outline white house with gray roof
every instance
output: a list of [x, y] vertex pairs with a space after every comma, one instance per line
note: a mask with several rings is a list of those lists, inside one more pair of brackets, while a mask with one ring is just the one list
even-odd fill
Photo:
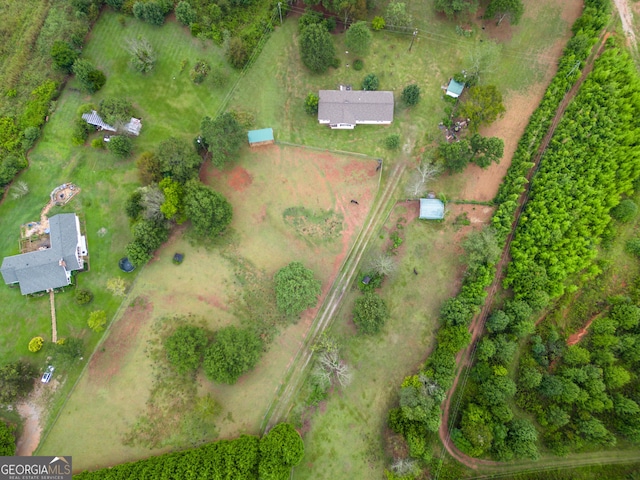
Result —
[[353, 129], [358, 124], [368, 124], [389, 125], [393, 121], [394, 105], [393, 91], [386, 91], [342, 90], [319, 90], [318, 118], [319, 124], [327, 124], [333, 129]]
[[85, 236], [81, 235], [79, 218], [73, 213], [54, 215], [49, 220], [50, 247], [45, 249], [4, 258], [0, 271], [6, 284], [10, 285], [19, 284], [21, 292], [24, 295], [50, 290], [66, 286], [71, 283], [71, 272], [75, 270], [82, 270], [84, 266], [84, 257], [88, 254]]

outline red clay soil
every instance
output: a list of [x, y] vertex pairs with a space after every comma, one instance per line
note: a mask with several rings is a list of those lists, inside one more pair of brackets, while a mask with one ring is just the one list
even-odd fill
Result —
[[[497, 136], [505, 141], [503, 158], [499, 164], [493, 164], [485, 170], [472, 164], [465, 169], [465, 186], [460, 194], [462, 199], [482, 201], [489, 201], [494, 198], [510, 164], [518, 142], [524, 131], [530, 116], [538, 105], [548, 84], [557, 70], [557, 62], [549, 60], [559, 58], [566, 43], [565, 39], [560, 39], [547, 50], [541, 53], [541, 65], [546, 64], [546, 72], [542, 81], [529, 87], [525, 93], [510, 92], [506, 95], [505, 104], [506, 112], [504, 116], [489, 126], [480, 129], [481, 134], [488, 137]], [[499, 43], [511, 37], [511, 27], [506, 20], [497, 28], [495, 20], [486, 20], [479, 23], [493, 39]], [[563, 0], [557, 3], [562, 5], [561, 18], [571, 25], [582, 12], [583, 4], [574, 0]], [[537, 10], [534, 2], [529, 2], [524, 16], [535, 16]]]
[[580, 342], [583, 337], [588, 333], [588, 329], [592, 323], [600, 314], [595, 314], [597, 315], [592, 316], [580, 330], [569, 336], [567, 340], [567, 346], [571, 346], [576, 344]]
[[[464, 368], [472, 364], [476, 344], [483, 331], [486, 319], [492, 307], [493, 299], [502, 281], [502, 275], [510, 258], [509, 253], [510, 247], [520, 215], [528, 198], [529, 190], [526, 190], [520, 197], [515, 215], [516, 220], [508, 237], [500, 260], [496, 267], [496, 273], [481, 312], [473, 319], [469, 329], [472, 336], [469, 346], [458, 354], [456, 358], [456, 363], [458, 370], [452, 386], [447, 393], [443, 407], [443, 416], [439, 431], [439, 435], [444, 447], [451, 456], [464, 465], [475, 470], [480, 466], [500, 466], [499, 462], [478, 459], [470, 457], [458, 450], [451, 439], [449, 426], [452, 394], [456, 391]], [[581, 76], [570, 91], [564, 97], [534, 159], [534, 165], [528, 176], [528, 186], [531, 187], [531, 179], [543, 154], [546, 149], [561, 118], [570, 101], [577, 93], [582, 83], [593, 68], [593, 63], [603, 51], [609, 33], [605, 32], [601, 38], [597, 53], [589, 58]], [[466, 376], [462, 381], [461, 388], [465, 388]], [[454, 417], [457, 413], [458, 406], [456, 404]]]
[[228, 175], [228, 184], [234, 191], [241, 192], [247, 188], [252, 182], [252, 178], [250, 174], [243, 168], [237, 165]]
[[137, 341], [137, 336], [145, 324], [150, 320], [154, 305], [144, 297], [138, 297], [132, 302], [136, 305], [127, 308], [124, 314], [112, 327], [105, 342], [98, 348], [93, 356], [89, 365], [89, 381], [97, 385], [102, 385], [116, 375], [126, 360], [126, 356]]

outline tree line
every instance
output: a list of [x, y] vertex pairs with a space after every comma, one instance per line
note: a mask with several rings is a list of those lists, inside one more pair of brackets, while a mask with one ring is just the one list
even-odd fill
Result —
[[[488, 254], [492, 249], [482, 249], [482, 243], [488, 244], [493, 236], [497, 250], [501, 250], [511, 229], [519, 196], [524, 189], [526, 172], [532, 167], [531, 159], [537, 150], [564, 95], [580, 76], [580, 69], [590, 52], [607, 20], [609, 4], [601, 0], [587, 0], [582, 16], [577, 20], [572, 29], [574, 34], [564, 51], [559, 63], [559, 69], [547, 90], [540, 105], [533, 114], [514, 155], [511, 166], [495, 200], [498, 207], [492, 219], [491, 233], [480, 234], [487, 238], [472, 239], [468, 252], [469, 265], [460, 293], [443, 304], [440, 314], [441, 326], [437, 334], [435, 348], [418, 374], [406, 377], [400, 388], [398, 406], [390, 410], [388, 420], [390, 428], [405, 438], [409, 451], [409, 456], [420, 460], [428, 466], [432, 463], [431, 450], [429, 444], [438, 430], [440, 423], [440, 405], [446, 392], [452, 385], [456, 371], [455, 357], [460, 350], [468, 346], [471, 338], [468, 327], [474, 315], [478, 312], [486, 296], [485, 289], [493, 282], [496, 258]], [[530, 423], [518, 422], [501, 429], [498, 435], [505, 447], [515, 455], [519, 453], [533, 453], [532, 447], [535, 443], [535, 431]], [[498, 379], [495, 394], [501, 396], [513, 391], [513, 386], [507, 381]], [[502, 346], [503, 340], [512, 342], [508, 337], [500, 340]], [[495, 373], [503, 373], [503, 369], [498, 368]]]
[[282, 423], [277, 425], [261, 438], [244, 434], [235, 440], [222, 440], [204, 445], [197, 448], [152, 457], [90, 472], [86, 471], [74, 476], [78, 480], [98, 479], [102, 480], [127, 478], [141, 480], [149, 480], [169, 478], [204, 478], [220, 480], [243, 479], [285, 480], [290, 478], [291, 469], [300, 462], [304, 454], [304, 444], [299, 434], [290, 424]]

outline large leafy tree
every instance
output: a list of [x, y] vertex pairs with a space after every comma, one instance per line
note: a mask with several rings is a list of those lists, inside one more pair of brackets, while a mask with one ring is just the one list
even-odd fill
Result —
[[20, 361], [0, 366], [0, 404], [9, 404], [26, 396], [32, 390], [34, 383], [33, 381], [36, 375], [36, 370], [31, 364]]
[[193, 146], [184, 140], [175, 137], [171, 137], [159, 144], [156, 155], [164, 175], [169, 176], [174, 180], [180, 183], [184, 183], [197, 176], [199, 168], [202, 162], [201, 158], [196, 152]]
[[266, 480], [279, 480], [290, 477], [291, 468], [299, 464], [302, 459], [304, 452], [304, 445], [302, 439], [299, 434], [292, 425], [285, 423], [276, 425], [272, 430], [260, 440], [260, 451], [259, 478]]
[[220, 168], [236, 158], [242, 143], [246, 140], [244, 128], [240, 124], [232, 113], [226, 112], [214, 119], [208, 117], [204, 117], [201, 123], [201, 135], [208, 149], [212, 156], [212, 162], [216, 167]]
[[390, 26], [395, 27], [407, 27], [411, 25], [412, 21], [412, 17], [406, 10], [406, 4], [403, 2], [394, 2], [389, 3], [386, 9], [384, 17], [387, 28]]
[[185, 374], [190, 372], [194, 372], [199, 368], [205, 348], [208, 342], [207, 334], [205, 330], [194, 326], [184, 325], [177, 328], [175, 332], [164, 341], [167, 358], [179, 373]]
[[503, 115], [505, 111], [502, 95], [495, 85], [488, 85], [486, 86], [475, 86], [470, 88], [466, 98], [459, 111], [459, 115], [471, 119], [470, 128], [475, 132], [481, 126], [490, 124]]
[[293, 262], [278, 271], [275, 276], [275, 284], [276, 300], [278, 309], [287, 315], [293, 317], [297, 316], [307, 309], [315, 305], [321, 292], [321, 282], [314, 277], [313, 271], [307, 268], [301, 262]]
[[99, 105], [99, 114], [106, 123], [116, 126], [128, 122], [132, 116], [133, 108], [130, 102], [124, 98], [115, 98], [107, 98], [102, 100]]
[[497, 17], [498, 21], [498, 26], [505, 18], [509, 19], [510, 23], [514, 25], [518, 23], [524, 11], [524, 6], [522, 0], [491, 0], [485, 12], [485, 17]]
[[352, 24], [347, 31], [345, 35], [345, 46], [355, 54], [363, 55], [367, 54], [369, 50], [372, 38], [372, 34], [367, 22], [363, 21], [359, 21]]
[[356, 300], [353, 310], [353, 320], [360, 331], [366, 334], [374, 334], [380, 331], [389, 315], [388, 307], [382, 298], [374, 292], [367, 292]]
[[0, 420], [0, 456], [11, 456], [15, 455], [16, 449], [15, 439], [14, 435], [15, 427], [11, 426]]
[[319, 24], [313, 24], [305, 27], [301, 32], [299, 41], [301, 58], [305, 66], [314, 73], [324, 73], [332, 63], [335, 56], [335, 48], [331, 36], [324, 26]]
[[133, 147], [133, 143], [129, 137], [121, 135], [116, 136], [112, 136], [109, 141], [108, 146], [109, 151], [118, 157], [125, 158], [129, 156]]
[[255, 332], [247, 329], [242, 329], [231, 326], [217, 331], [213, 343], [206, 349], [204, 357], [204, 370], [207, 377], [216, 382], [234, 384], [240, 376], [254, 367], [262, 354], [263, 346], [262, 342]]
[[457, 15], [473, 13], [477, 10], [478, 6], [477, 0], [435, 0], [435, 9], [440, 12], [445, 13], [448, 18], [452, 18]]
[[106, 82], [106, 78], [103, 72], [99, 70], [89, 61], [85, 59], [77, 59], [72, 66], [72, 70], [76, 77], [84, 88], [90, 93], [94, 93], [101, 89]]
[[232, 209], [231, 205], [223, 195], [215, 191], [196, 180], [192, 180], [185, 185], [184, 190], [184, 211], [186, 216], [192, 223], [196, 235], [203, 238], [210, 238], [218, 235], [222, 233], [230, 223], [232, 219]]
[[53, 59], [55, 67], [67, 73], [72, 73], [72, 68], [74, 63], [78, 58], [78, 54], [76, 50], [66, 42], [59, 40], [54, 42], [51, 48], [50, 53]]

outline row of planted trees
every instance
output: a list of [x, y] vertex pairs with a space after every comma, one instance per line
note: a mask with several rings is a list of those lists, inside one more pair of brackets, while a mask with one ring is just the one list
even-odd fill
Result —
[[[472, 319], [479, 310], [486, 296], [485, 290], [493, 281], [497, 256], [490, 254], [491, 247], [477, 249], [468, 244], [469, 257], [476, 260], [470, 262], [459, 295], [445, 302], [441, 310], [441, 326], [438, 332], [436, 347], [418, 374], [406, 377], [401, 386], [398, 407], [391, 410], [389, 416], [389, 426], [406, 439], [409, 449], [409, 456], [423, 461], [426, 466], [434, 466], [430, 445], [440, 425], [440, 405], [456, 374], [455, 355], [468, 345], [471, 338], [468, 329]], [[500, 458], [533, 457], [537, 454], [537, 435], [535, 427], [527, 420], [515, 419], [503, 402], [515, 393], [515, 383], [507, 376], [509, 363], [517, 348], [517, 338], [531, 332], [533, 324], [530, 319], [532, 308], [526, 302], [517, 300], [509, 303], [501, 313], [495, 312], [488, 324], [493, 336], [478, 347], [484, 362], [491, 361], [488, 368], [477, 369], [484, 379], [482, 392], [474, 391], [478, 401], [464, 403], [469, 407], [465, 417], [465, 428], [454, 434], [459, 447], [477, 455], [483, 454], [494, 445], [486, 442], [495, 438], [496, 451], [501, 451]], [[518, 198], [524, 189], [526, 174], [532, 165], [531, 161], [537, 150], [565, 93], [580, 76], [580, 70], [608, 19], [608, 4], [599, 0], [586, 1], [584, 13], [573, 26], [574, 34], [560, 60], [558, 73], [549, 86], [541, 104], [532, 116], [515, 153], [512, 164], [496, 199], [498, 208], [492, 219], [492, 229], [481, 234], [484, 238], [471, 239], [473, 243], [491, 245], [499, 252], [504, 244], [513, 224]], [[465, 432], [479, 440], [475, 445], [465, 437]], [[498, 421], [486, 421], [487, 417]], [[494, 431], [494, 424], [500, 426]]]

